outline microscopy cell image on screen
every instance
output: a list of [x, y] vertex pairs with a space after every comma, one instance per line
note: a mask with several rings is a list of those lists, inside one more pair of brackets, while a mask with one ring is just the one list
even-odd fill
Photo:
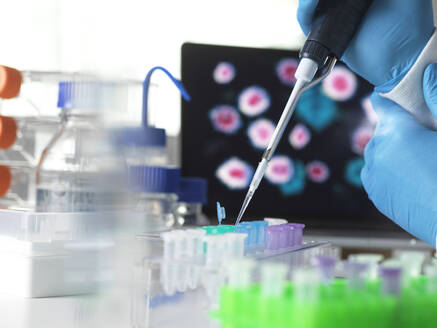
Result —
[[211, 123], [213, 127], [216, 131], [221, 132], [225, 134], [232, 134], [236, 133], [242, 124], [239, 112], [232, 106], [228, 105], [217, 105], [209, 112], [209, 116]]
[[219, 62], [215, 68], [213, 72], [213, 78], [217, 84], [227, 84], [231, 82], [234, 79], [236, 72], [235, 68], [233, 64], [228, 62]]
[[[369, 200], [363, 188], [360, 176], [364, 163], [364, 149], [371, 138], [378, 119], [369, 99], [374, 88], [340, 62], [325, 80], [303, 93], [258, 189], [245, 215], [245, 219], [261, 219], [265, 217], [281, 217], [303, 221], [310, 227], [328, 228], [334, 227], [395, 230], [394, 225], [377, 211]], [[209, 198], [205, 210], [211, 217], [215, 217], [215, 202], [219, 201], [225, 206], [230, 217], [236, 216], [240, 208], [253, 174], [268, 144], [295, 83], [294, 74], [298, 64], [298, 53], [293, 51], [219, 46], [194, 44], [184, 44], [182, 51], [182, 81], [192, 98], [191, 102], [182, 102], [182, 166], [184, 176], [197, 176], [207, 178], [209, 185]]]

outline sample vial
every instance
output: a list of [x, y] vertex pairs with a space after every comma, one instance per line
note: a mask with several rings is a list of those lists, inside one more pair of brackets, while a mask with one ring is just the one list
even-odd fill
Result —
[[166, 137], [165, 130], [152, 127], [127, 127], [120, 129], [114, 129], [113, 134], [114, 143], [123, 154], [127, 165], [168, 166], [168, 158], [166, 150]]
[[135, 219], [134, 227], [136, 233], [140, 233], [161, 231], [173, 226], [177, 225], [176, 218], [176, 211], [178, 199], [177, 193], [179, 188], [180, 180], [180, 168], [145, 166], [140, 165], [138, 166], [128, 166], [128, 184], [130, 191], [130, 200], [129, 208], [133, 211]]
[[105, 108], [100, 107], [104, 102], [99, 99], [101, 95], [101, 84], [97, 82], [85, 82], [81, 83], [61, 82], [59, 86], [58, 106], [62, 109], [61, 114], [61, 125], [43, 151], [37, 167], [36, 177], [37, 187], [37, 211], [76, 212], [102, 210], [112, 210], [118, 207], [119, 195], [122, 184], [119, 159], [111, 147], [99, 114], [103, 113]]

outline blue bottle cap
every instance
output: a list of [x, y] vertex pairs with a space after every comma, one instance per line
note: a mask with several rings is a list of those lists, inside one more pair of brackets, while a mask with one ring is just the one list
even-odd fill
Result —
[[103, 93], [102, 94], [103, 86], [103, 82], [91, 81], [65, 81], [63, 82], [59, 82], [58, 87], [58, 100], [57, 107], [63, 109], [73, 109], [77, 108], [86, 109], [92, 109], [96, 110], [101, 108]]
[[114, 129], [112, 135], [115, 145], [123, 147], [129, 146], [144, 147], [166, 147], [166, 136], [165, 131], [166, 130], [152, 127], [145, 127], [139, 126], [137, 127], [129, 127], [117, 129]]
[[200, 178], [180, 178], [180, 188], [178, 194], [179, 200], [180, 202], [205, 204], [207, 201], [207, 180]]
[[129, 187], [132, 191], [141, 192], [170, 193], [178, 193], [180, 185], [180, 177], [181, 173], [179, 168], [158, 167], [138, 165], [128, 166], [128, 183]]

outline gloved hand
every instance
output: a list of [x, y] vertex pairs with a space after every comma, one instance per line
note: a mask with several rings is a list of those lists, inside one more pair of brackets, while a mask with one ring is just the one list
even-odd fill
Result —
[[[432, 4], [432, 0], [374, 0], [365, 17], [360, 28], [345, 53], [342, 59], [350, 68], [376, 86], [378, 92], [387, 92], [394, 88], [414, 63], [434, 31]], [[299, 6], [297, 16], [300, 24], [305, 34], [309, 33], [315, 8], [319, 1], [332, 1], [330, 0], [299, 0]]]
[[[373, 106], [378, 114], [379, 122], [374, 136], [368, 144], [365, 151], [365, 166], [361, 173], [363, 184], [371, 200], [380, 211], [410, 233], [436, 247], [437, 223], [437, 132], [429, 130], [418, 123], [410, 114], [393, 102], [374, 93], [371, 99]], [[425, 99], [429, 108], [437, 115], [437, 64], [431, 64], [424, 73], [423, 84]]]

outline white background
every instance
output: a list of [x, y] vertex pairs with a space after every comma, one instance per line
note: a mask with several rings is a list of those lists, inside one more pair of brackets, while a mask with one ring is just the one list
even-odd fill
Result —
[[[110, 76], [143, 79], [148, 69], [156, 65], [165, 66], [179, 78], [180, 66], [180, 47], [186, 41], [203, 43], [291, 49], [298, 48], [304, 40], [296, 20], [297, 0], [223, 0], [219, 1], [201, 0], [144, 0], [0, 0], [0, 29], [1, 33], [0, 64], [11, 66], [21, 69], [44, 70], [77, 70], [96, 71]], [[179, 110], [180, 102], [178, 92], [159, 72], [152, 80], [160, 86], [151, 93], [150, 107], [152, 111], [153, 121], [158, 127], [165, 127], [170, 135], [178, 135], [180, 128]]]

